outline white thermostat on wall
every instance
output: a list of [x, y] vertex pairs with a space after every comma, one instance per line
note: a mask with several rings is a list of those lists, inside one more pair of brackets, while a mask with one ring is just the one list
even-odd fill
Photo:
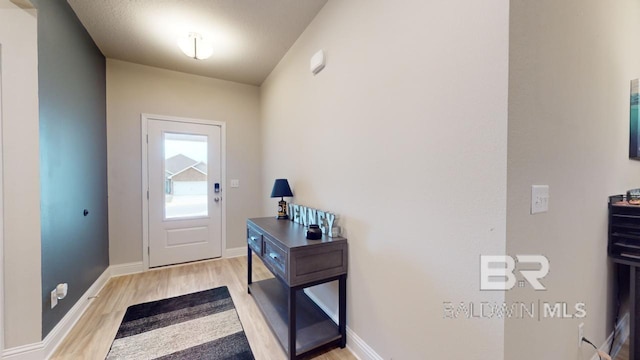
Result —
[[310, 61], [310, 68], [311, 72], [315, 75], [321, 71], [325, 66], [325, 59], [324, 52], [325, 51], [321, 50], [319, 51], [313, 55]]

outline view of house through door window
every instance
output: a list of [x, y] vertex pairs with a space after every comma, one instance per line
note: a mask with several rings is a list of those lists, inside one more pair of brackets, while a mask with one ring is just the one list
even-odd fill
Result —
[[170, 219], [192, 217], [208, 217], [207, 168], [207, 137], [202, 135], [181, 134], [164, 132], [165, 182], [165, 218]]

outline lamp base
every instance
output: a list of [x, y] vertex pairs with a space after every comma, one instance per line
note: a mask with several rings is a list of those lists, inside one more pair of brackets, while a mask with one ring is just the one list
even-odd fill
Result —
[[287, 212], [287, 202], [282, 199], [281, 199], [278, 204], [278, 212], [277, 219], [280, 220], [287, 219], [289, 218]]

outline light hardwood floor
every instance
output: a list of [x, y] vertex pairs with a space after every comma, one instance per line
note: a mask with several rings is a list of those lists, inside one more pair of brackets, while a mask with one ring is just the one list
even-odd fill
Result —
[[[104, 287], [97, 298], [93, 299], [90, 306], [50, 359], [104, 359], [111, 345], [121, 321], [128, 306], [199, 291], [221, 286], [227, 286], [230, 292], [251, 347], [256, 359], [273, 360], [287, 359], [285, 354], [264, 319], [251, 296], [247, 294], [246, 283], [247, 266], [246, 257], [212, 260], [169, 267], [136, 274], [112, 278]], [[313, 358], [321, 360], [346, 360], [357, 359], [346, 349], [336, 348]], [[254, 281], [272, 277], [271, 273], [267, 270], [258, 258], [254, 256], [253, 277]]]
[[615, 360], [628, 360], [629, 358], [629, 340], [627, 340], [618, 354], [615, 358]]

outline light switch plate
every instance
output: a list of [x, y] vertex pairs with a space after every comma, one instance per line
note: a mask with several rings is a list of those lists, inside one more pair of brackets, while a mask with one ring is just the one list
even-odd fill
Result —
[[231, 179], [230, 182], [230, 187], [233, 188], [239, 188], [239, 180], [237, 179]]
[[540, 213], [547, 212], [549, 207], [549, 185], [532, 185], [531, 192], [531, 214], [535, 214]]

